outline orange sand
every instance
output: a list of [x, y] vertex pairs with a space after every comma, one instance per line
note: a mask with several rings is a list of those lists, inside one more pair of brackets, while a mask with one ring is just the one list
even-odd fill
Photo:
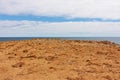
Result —
[[120, 80], [120, 45], [115, 44], [107, 41], [86, 41], [72, 40], [68, 40], [48, 39], [33, 39], [33, 40], [13, 41], [4, 42], [0, 42], [0, 80]]

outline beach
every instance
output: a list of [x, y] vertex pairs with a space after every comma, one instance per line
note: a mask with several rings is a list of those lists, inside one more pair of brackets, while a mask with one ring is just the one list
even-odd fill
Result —
[[32, 39], [30, 40], [24, 40], [10, 41], [0, 42], [0, 80], [119, 80], [120, 78], [120, 45], [112, 42], [106, 41], [78, 40], [73, 40], [53, 39]]

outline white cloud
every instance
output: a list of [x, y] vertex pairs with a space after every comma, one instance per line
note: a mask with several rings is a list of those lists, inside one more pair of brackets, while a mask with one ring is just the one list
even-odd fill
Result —
[[120, 19], [120, 0], [0, 0], [0, 14], [17, 15], [23, 14], [27, 15], [30, 14], [28, 15], [43, 16], [66, 16], [67, 18], [84, 17], [94, 18], [99, 17], [97, 18], [112, 19]]
[[17, 37], [15, 36], [20, 37], [20, 36], [22, 37], [26, 36], [29, 37], [44, 37], [53, 36], [58, 37], [58, 36], [62, 37], [66, 36], [67, 37], [83, 37], [81, 36], [87, 37], [91, 36], [91, 37], [95, 36], [98, 37], [102, 36], [100, 37], [120, 37], [120, 22], [112, 23], [114, 22], [52, 22], [54, 23], [47, 22], [31, 21], [0, 21], [0, 34], [1, 38], [2, 36], [11, 37], [9, 36], [13, 37]]

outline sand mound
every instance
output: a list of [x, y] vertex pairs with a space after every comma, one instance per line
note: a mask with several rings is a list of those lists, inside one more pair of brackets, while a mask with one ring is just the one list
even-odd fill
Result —
[[4, 42], [0, 42], [0, 80], [120, 80], [120, 45], [115, 44], [107, 41], [87, 41], [71, 40], [67, 40], [47, 39], [33, 39], [33, 40], [13, 41]]

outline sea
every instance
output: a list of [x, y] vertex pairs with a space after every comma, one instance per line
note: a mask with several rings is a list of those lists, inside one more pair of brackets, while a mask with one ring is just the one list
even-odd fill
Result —
[[43, 38], [47, 39], [45, 38], [51, 39], [49, 38], [53, 39], [56, 38], [54, 39], [59, 39], [72, 40], [93, 40], [97, 41], [95, 40], [100, 41], [104, 41], [105, 40], [113, 42], [117, 44], [120, 44], [120, 37], [0, 37], [0, 42], [10, 41], [17, 40], [27, 40], [36, 38], [45, 39]]

